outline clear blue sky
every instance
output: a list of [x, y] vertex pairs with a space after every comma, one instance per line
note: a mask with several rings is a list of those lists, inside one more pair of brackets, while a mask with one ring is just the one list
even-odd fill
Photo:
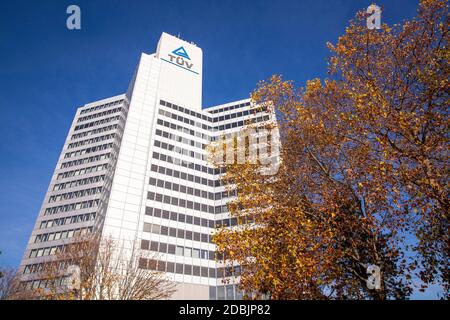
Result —
[[[327, 41], [335, 42], [357, 10], [365, 8], [373, 1], [363, 0], [324, 0], [264, 1], [260, 0], [146, 1], [109, 0], [83, 1], [78, 0], [30, 1], [15, 0], [0, 2], [0, 200], [0, 265], [18, 266], [77, 106], [96, 100], [125, 92], [141, 52], [154, 53], [160, 34], [164, 31], [194, 42], [204, 50], [203, 105], [209, 106], [248, 97], [257, 82], [277, 72], [303, 86], [307, 79], [326, 76]], [[377, 4], [384, 7], [382, 21], [389, 24], [398, 23], [415, 15], [417, 0], [377, 0]], [[66, 7], [75, 3], [81, 7], [81, 31], [71, 31], [66, 28]]]

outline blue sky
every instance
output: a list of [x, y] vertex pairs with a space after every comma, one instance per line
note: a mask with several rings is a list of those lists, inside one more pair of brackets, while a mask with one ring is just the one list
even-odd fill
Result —
[[[327, 41], [335, 42], [357, 10], [365, 8], [373, 1], [360, 0], [230, 1], [225, 0], [181, 1], [127, 1], [123, 0], [69, 1], [27, 1], [17, 0], [0, 2], [0, 141], [0, 265], [18, 266], [77, 106], [125, 92], [141, 52], [154, 53], [160, 34], [164, 31], [194, 42], [204, 50], [203, 93], [204, 107], [248, 97], [258, 81], [277, 73], [303, 86], [308, 79], [326, 76]], [[398, 23], [415, 15], [417, 4], [416, 0], [377, 0], [377, 4], [384, 7], [382, 21], [389, 24]], [[70, 31], [66, 27], [66, 7], [75, 3], [81, 7], [81, 30]]]

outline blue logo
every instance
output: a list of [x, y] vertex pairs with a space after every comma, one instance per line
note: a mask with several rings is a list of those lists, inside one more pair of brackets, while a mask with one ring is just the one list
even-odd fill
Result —
[[192, 69], [192, 68], [194, 64], [192, 62], [188, 62], [191, 60], [185, 49], [182, 46], [167, 54], [170, 60], [167, 60], [162, 57], [161, 56], [161, 60], [165, 61], [179, 67], [191, 72], [198, 74], [199, 73], [193, 70]]
[[185, 49], [182, 47], [180, 47], [171, 52], [176, 55], [187, 59], [190, 60], [190, 58], [187, 53]]

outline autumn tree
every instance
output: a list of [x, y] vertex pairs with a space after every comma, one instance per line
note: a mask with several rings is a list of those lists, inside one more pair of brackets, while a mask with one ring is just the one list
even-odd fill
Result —
[[[276, 76], [259, 84], [252, 97], [255, 102], [266, 105], [277, 113], [282, 145], [280, 170], [272, 177], [259, 175], [260, 165], [250, 163], [225, 165], [227, 173], [222, 178], [237, 189], [238, 196], [229, 204], [230, 213], [242, 223], [236, 227], [219, 229], [214, 239], [226, 263], [242, 264], [240, 283], [242, 290], [269, 293], [272, 299], [330, 298], [347, 299], [374, 299], [407, 298], [413, 289], [411, 279], [418, 275], [425, 285], [439, 282], [448, 296], [449, 265], [448, 142], [449, 122], [448, 112], [449, 100], [449, 15], [446, 0], [425, 0], [420, 2], [417, 17], [400, 25], [382, 25], [381, 30], [369, 30], [366, 25], [367, 13], [359, 12], [335, 45], [329, 44], [331, 54], [329, 66], [330, 78], [322, 82], [318, 78], [307, 82], [306, 88], [296, 89], [293, 83]], [[367, 268], [371, 264], [381, 269], [381, 286], [375, 290], [367, 286]]]
[[12, 268], [0, 268], [0, 300], [6, 300], [10, 298], [14, 292], [16, 292], [19, 285], [19, 279], [16, 270]]
[[[20, 290], [19, 294], [27, 293], [27, 296], [33, 296], [40, 299], [87, 300], [145, 300], [168, 299], [174, 292], [174, 283], [167, 279], [163, 273], [157, 271], [140, 268], [139, 259], [146, 254], [132, 244], [128, 245], [112, 238], [102, 238], [92, 234], [78, 237], [64, 246], [64, 249], [55, 255], [54, 259], [45, 263], [40, 270], [37, 276], [45, 281], [45, 286], [32, 290]], [[67, 271], [74, 267], [79, 270], [73, 274]]]
[[[20, 276], [16, 269], [9, 267], [0, 267], [0, 300], [7, 300], [16, 298], [25, 299], [31, 298], [34, 296], [29, 294], [29, 292], [25, 292], [21, 290], [20, 281]], [[0, 250], [0, 254], [2, 253]]]

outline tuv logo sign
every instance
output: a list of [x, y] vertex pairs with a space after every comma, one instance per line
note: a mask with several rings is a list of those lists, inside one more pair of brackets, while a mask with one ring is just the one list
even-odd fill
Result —
[[185, 49], [183, 48], [185, 47], [179, 47], [179, 48], [174, 50], [173, 52], [172, 50], [172, 53], [180, 57], [185, 58], [189, 60], [190, 60], [190, 59]]
[[193, 63], [189, 62], [190, 58], [186, 51], [183, 47], [180, 47], [171, 52], [173, 53], [168, 55], [170, 59], [170, 62], [175, 63], [190, 70], [192, 69]]
[[193, 66], [193, 64], [187, 52], [184, 48], [185, 47], [181, 46], [170, 53], [168, 54], [169, 58], [169, 60], [162, 59], [164, 60], [171, 63], [176, 65], [182, 68], [195, 73], [198, 73], [192, 70]]

